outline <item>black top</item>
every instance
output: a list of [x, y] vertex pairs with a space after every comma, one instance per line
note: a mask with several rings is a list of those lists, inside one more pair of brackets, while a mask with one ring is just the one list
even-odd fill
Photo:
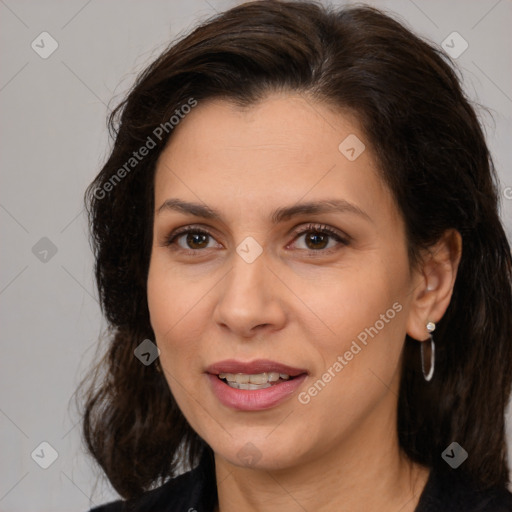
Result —
[[[209, 454], [205, 452], [199, 464], [195, 469], [170, 480], [163, 485], [153, 490], [147, 492], [139, 499], [132, 501], [116, 501], [92, 509], [88, 512], [213, 512], [217, 502], [217, 494], [213, 462]], [[496, 489], [484, 491], [479, 491], [461, 476], [460, 471], [447, 469], [446, 473], [432, 470], [421, 496], [415, 512], [512, 512], [512, 493], [504, 489]]]

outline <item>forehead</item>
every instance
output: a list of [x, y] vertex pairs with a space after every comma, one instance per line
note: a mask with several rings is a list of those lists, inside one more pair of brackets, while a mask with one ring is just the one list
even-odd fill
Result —
[[277, 94], [249, 107], [241, 108], [226, 100], [210, 100], [199, 104], [176, 127], [167, 146], [159, 158], [155, 180], [155, 204], [156, 208], [171, 195], [209, 204], [219, 209], [237, 207], [240, 212], [249, 208], [270, 209], [279, 204], [295, 203], [303, 199], [311, 200], [334, 196], [356, 203], [362, 208], [393, 208], [389, 192], [378, 175], [377, 166], [369, 146], [355, 118], [338, 110], [300, 95]]

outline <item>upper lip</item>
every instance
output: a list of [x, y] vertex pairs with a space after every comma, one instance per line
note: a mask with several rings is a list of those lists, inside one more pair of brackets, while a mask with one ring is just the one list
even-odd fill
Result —
[[260, 359], [247, 362], [239, 361], [231, 359], [217, 362], [207, 367], [205, 372], [216, 375], [223, 373], [227, 373], [234, 374], [238, 373], [249, 374], [258, 374], [266, 372], [275, 372], [288, 375], [292, 377], [302, 374], [307, 373], [307, 370], [292, 367], [275, 361]]

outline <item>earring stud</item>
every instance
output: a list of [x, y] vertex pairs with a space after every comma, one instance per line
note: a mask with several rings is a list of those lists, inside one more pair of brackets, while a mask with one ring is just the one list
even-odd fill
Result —
[[429, 333], [431, 333], [435, 330], [436, 326], [437, 325], [433, 322], [429, 321], [426, 325], [426, 327]]

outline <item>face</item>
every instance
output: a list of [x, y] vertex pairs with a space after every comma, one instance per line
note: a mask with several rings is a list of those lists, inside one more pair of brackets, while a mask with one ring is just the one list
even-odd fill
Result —
[[354, 449], [363, 438], [368, 445], [386, 443], [394, 429], [401, 353], [412, 307], [413, 274], [409, 270], [404, 225], [390, 192], [378, 176], [374, 157], [356, 120], [319, 102], [291, 94], [274, 95], [244, 110], [229, 102], [217, 100], [200, 103], [180, 124], [158, 162], [155, 180], [155, 212], [153, 244], [148, 279], [148, 300], [151, 320], [165, 376], [178, 405], [194, 430], [212, 447], [216, 455], [233, 464], [279, 469], [310, 462], [320, 455]]

